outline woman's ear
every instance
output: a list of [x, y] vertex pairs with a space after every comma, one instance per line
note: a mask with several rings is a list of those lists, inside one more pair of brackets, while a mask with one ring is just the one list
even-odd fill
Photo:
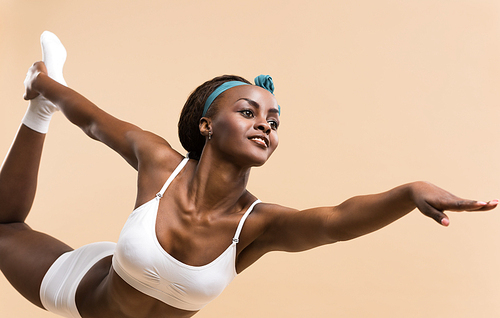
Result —
[[211, 125], [212, 123], [211, 118], [203, 117], [200, 120], [199, 125], [199, 129], [202, 136], [208, 137], [209, 135], [209, 133], [212, 129]]

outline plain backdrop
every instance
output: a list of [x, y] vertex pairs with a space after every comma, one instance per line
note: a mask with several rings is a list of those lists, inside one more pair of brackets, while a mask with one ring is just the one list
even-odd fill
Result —
[[[279, 147], [266, 165], [253, 171], [247, 188], [262, 200], [299, 208], [337, 204], [354, 195], [380, 192], [410, 181], [428, 180], [460, 196], [481, 200], [500, 198], [500, 61], [500, 2], [496, 0], [467, 0], [237, 1], [223, 0], [201, 1], [56, 1], [0, 0], [0, 155], [5, 156], [28, 104], [23, 99], [23, 80], [30, 65], [41, 58], [39, 35], [46, 29], [58, 34], [69, 54], [64, 70], [68, 84], [111, 114], [159, 134], [183, 154], [177, 135], [177, 119], [188, 94], [202, 82], [222, 74], [238, 74], [251, 80], [259, 74], [270, 74], [275, 81], [277, 98], [282, 109]], [[353, 241], [339, 243], [296, 254], [270, 253], [236, 278], [223, 294], [198, 314], [199, 318], [228, 317], [440, 317], [445, 318], [500, 317], [500, 221], [499, 210], [486, 213], [449, 213], [451, 224], [447, 229], [415, 211], [386, 228]], [[34, 228], [52, 235], [75, 247], [97, 241], [116, 241], [135, 200], [136, 173], [117, 154], [87, 137], [59, 113], [52, 120], [44, 151], [35, 203], [27, 222]], [[28, 303], [0, 276], [0, 317], [55, 317]]]

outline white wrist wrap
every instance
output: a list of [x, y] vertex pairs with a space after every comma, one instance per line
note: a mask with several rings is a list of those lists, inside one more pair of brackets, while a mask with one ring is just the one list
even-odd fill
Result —
[[27, 110], [22, 121], [23, 124], [32, 129], [40, 133], [47, 134], [51, 118], [54, 112], [58, 110], [53, 104], [42, 96], [39, 96], [29, 101], [29, 105]]

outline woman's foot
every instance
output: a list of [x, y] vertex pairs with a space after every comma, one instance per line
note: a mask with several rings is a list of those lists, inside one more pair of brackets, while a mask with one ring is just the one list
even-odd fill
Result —
[[61, 42], [58, 37], [54, 34], [48, 31], [44, 31], [41, 36], [40, 40], [42, 49], [42, 60], [45, 64], [47, 71], [48, 76], [63, 85], [67, 86], [63, 76], [63, 67], [66, 60], [67, 54], [66, 50]]
[[53, 103], [38, 94], [33, 88], [33, 84], [40, 73], [44, 73], [54, 80], [63, 85], [67, 86], [63, 76], [63, 67], [67, 56], [67, 52], [61, 42], [56, 35], [48, 31], [42, 33], [40, 40], [42, 51], [42, 57], [43, 63], [38, 62], [33, 65], [28, 72], [24, 82], [26, 89], [24, 98], [30, 102], [28, 109], [22, 121], [23, 124], [33, 130], [43, 134], [47, 133], [52, 115], [59, 109]]

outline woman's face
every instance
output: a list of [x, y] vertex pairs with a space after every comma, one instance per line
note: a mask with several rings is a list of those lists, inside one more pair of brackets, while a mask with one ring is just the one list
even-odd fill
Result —
[[213, 136], [210, 141], [211, 145], [217, 147], [228, 160], [239, 163], [243, 166], [259, 166], [265, 163], [274, 151], [278, 145], [278, 136], [277, 131], [279, 124], [279, 118], [278, 105], [274, 96], [269, 92], [261, 87], [250, 85], [245, 85], [232, 88], [223, 93], [218, 104], [218, 111], [212, 119], [212, 130]]

